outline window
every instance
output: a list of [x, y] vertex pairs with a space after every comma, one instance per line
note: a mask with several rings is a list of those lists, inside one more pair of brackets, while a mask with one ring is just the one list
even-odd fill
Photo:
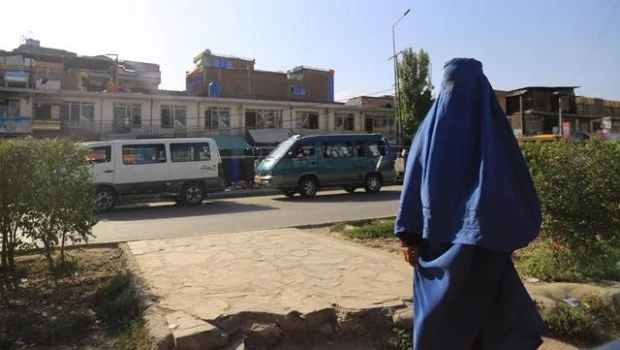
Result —
[[0, 117], [12, 117], [19, 116], [20, 114], [20, 107], [21, 101], [17, 99], [8, 99], [6, 104], [0, 104]]
[[174, 128], [172, 127], [185, 128], [186, 126], [186, 106], [178, 105], [161, 105], [161, 128]]
[[385, 155], [385, 144], [381, 141], [365, 141], [357, 143], [357, 153], [359, 157], [377, 157]]
[[246, 109], [245, 115], [246, 127], [252, 129], [278, 129], [282, 128], [282, 110], [270, 110], [250, 109]]
[[170, 145], [171, 153], [171, 162], [186, 162], [207, 161], [211, 159], [210, 154], [210, 149], [208, 143], [179, 143]]
[[102, 146], [96, 147], [91, 148], [89, 153], [86, 156], [86, 162], [92, 164], [107, 163], [111, 161], [111, 146]]
[[353, 146], [351, 142], [327, 142], [323, 144], [322, 148], [323, 158], [349, 158], [354, 156]]
[[291, 157], [294, 158], [314, 157], [315, 155], [315, 149], [314, 145], [310, 144], [301, 144], [297, 146], [296, 146], [294, 151], [292, 153]]
[[294, 95], [299, 95], [303, 96], [306, 95], [306, 91], [305, 88], [296, 86], [292, 86], [290, 89], [290, 93]]
[[141, 128], [141, 104], [114, 103], [113, 107], [114, 113], [114, 118], [113, 123], [115, 131], [119, 132], [124, 131], [128, 132], [132, 128]]
[[75, 126], [79, 125], [82, 123], [93, 123], [94, 119], [94, 103], [89, 102], [69, 101], [63, 101], [61, 105], [60, 112], [62, 120], [70, 125]]
[[373, 132], [382, 133], [390, 133], [394, 131], [394, 119], [393, 117], [383, 116], [376, 116], [374, 117], [373, 118]]
[[210, 107], [205, 110], [205, 130], [209, 130], [226, 129], [230, 128], [230, 108], [226, 107]]
[[336, 113], [335, 116], [335, 130], [345, 130], [350, 131], [355, 130], [354, 121], [354, 114], [350, 113]]
[[316, 112], [297, 112], [296, 115], [295, 124], [297, 129], [319, 129], [319, 114]]
[[123, 163], [127, 165], [140, 164], [148, 164], [165, 163], [167, 159], [166, 157], [165, 144], [139, 144], [135, 145], [122, 145]]

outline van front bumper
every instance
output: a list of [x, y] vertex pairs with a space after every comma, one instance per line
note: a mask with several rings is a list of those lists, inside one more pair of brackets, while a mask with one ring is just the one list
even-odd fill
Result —
[[257, 175], [254, 177], [254, 181], [255, 185], [263, 187], [274, 188], [275, 186], [274, 176], [261, 176]]

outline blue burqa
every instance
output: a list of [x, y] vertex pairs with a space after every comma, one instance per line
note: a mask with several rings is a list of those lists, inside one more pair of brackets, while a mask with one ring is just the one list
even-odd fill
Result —
[[394, 233], [406, 244], [420, 247], [414, 278], [414, 350], [469, 350], [473, 349], [506, 350], [526, 350], [538, 348], [546, 328], [516, 271], [511, 258], [512, 252], [529, 244], [538, 235], [541, 223], [540, 204], [527, 167], [506, 116], [501, 109], [479, 61], [472, 59], [454, 59], [447, 62], [440, 92], [414, 138], [409, 155]]

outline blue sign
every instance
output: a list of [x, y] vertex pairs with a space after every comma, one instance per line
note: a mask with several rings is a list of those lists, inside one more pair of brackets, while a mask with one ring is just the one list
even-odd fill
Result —
[[214, 67], [218, 68], [227, 69], [232, 69], [232, 62], [229, 60], [220, 59], [216, 58], [213, 63]]
[[19, 116], [7, 117], [0, 116], [0, 134], [27, 134], [32, 133], [32, 117]]

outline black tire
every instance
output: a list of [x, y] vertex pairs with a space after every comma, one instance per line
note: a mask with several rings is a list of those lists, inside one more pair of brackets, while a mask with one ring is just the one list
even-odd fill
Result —
[[296, 190], [283, 190], [284, 195], [288, 198], [293, 198], [295, 196], [296, 192]]
[[115, 192], [112, 188], [108, 187], [98, 187], [96, 190], [96, 211], [100, 212], [104, 212], [113, 209], [117, 202], [117, 197]]
[[355, 187], [345, 187], [344, 190], [349, 193], [354, 193], [357, 188]]
[[379, 192], [382, 186], [382, 180], [379, 174], [373, 173], [366, 176], [364, 187], [365, 191], [369, 193], [375, 193]]
[[185, 185], [182, 191], [181, 195], [181, 199], [184, 205], [192, 206], [201, 205], [205, 197], [204, 188], [202, 185], [195, 183], [190, 183]]
[[318, 192], [318, 182], [315, 177], [310, 176], [306, 176], [299, 181], [298, 191], [302, 197], [306, 198], [310, 198], [315, 197], [317, 192]]

